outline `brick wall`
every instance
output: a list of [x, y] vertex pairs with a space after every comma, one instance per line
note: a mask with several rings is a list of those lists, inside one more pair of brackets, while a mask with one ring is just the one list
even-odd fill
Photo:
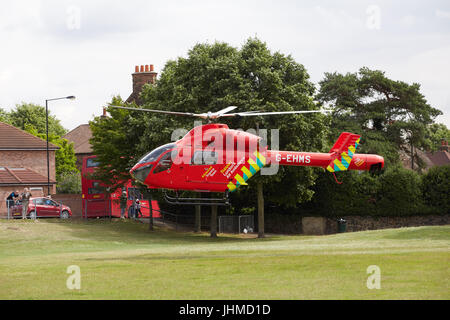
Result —
[[[446, 225], [450, 224], [450, 214], [442, 215], [405, 216], [376, 217], [366, 216], [348, 216], [338, 217], [346, 220], [347, 230], [349, 232], [394, 228], [426, 226], [441, 225]], [[300, 215], [267, 215], [265, 218], [265, 230], [267, 233], [290, 234], [301, 234], [305, 231], [309, 232], [312, 226], [303, 226], [304, 222], [308, 223], [308, 217], [304, 217]], [[315, 217], [315, 224], [319, 221], [324, 225], [320, 227], [321, 234], [332, 234], [337, 233], [338, 226], [337, 223], [337, 218], [323, 217]], [[318, 234], [316, 231], [310, 234]], [[255, 217], [255, 222], [258, 220]]]
[[72, 214], [72, 218], [78, 218], [82, 217], [82, 195], [80, 194], [54, 194], [53, 196], [52, 194], [52, 199], [56, 201], [61, 202], [65, 205], [66, 205], [71, 208]]

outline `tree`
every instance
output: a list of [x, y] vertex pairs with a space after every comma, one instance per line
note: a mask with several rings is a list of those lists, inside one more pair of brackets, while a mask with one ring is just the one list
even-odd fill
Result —
[[366, 152], [370, 149], [384, 156], [387, 161], [387, 165], [392, 165], [398, 162], [398, 154], [397, 150], [401, 148], [408, 152], [414, 148], [425, 148], [427, 144], [425, 136], [428, 125], [432, 124], [436, 116], [442, 114], [442, 112], [430, 106], [420, 91], [420, 85], [416, 83], [411, 85], [404, 82], [388, 79], [383, 71], [361, 68], [358, 73], [348, 73], [344, 75], [337, 73], [326, 73], [324, 78], [320, 83], [320, 90], [316, 98], [322, 103], [330, 105], [333, 109], [332, 118], [332, 134], [336, 135], [338, 131], [349, 130], [363, 135], [361, 152]]
[[1, 107], [0, 109], [0, 122], [9, 123], [9, 113], [3, 109]]
[[428, 149], [433, 152], [438, 151], [441, 145], [442, 140], [446, 141], [447, 143], [450, 139], [450, 131], [446, 126], [445, 124], [439, 123], [433, 123], [427, 127], [426, 135], [425, 136], [427, 149]]
[[65, 172], [61, 174], [60, 173], [58, 180], [58, 182], [56, 188], [58, 193], [73, 194], [78, 194], [82, 192], [81, 187], [81, 176], [79, 172]]
[[[59, 148], [55, 153], [55, 158], [56, 178], [58, 182], [60, 180], [60, 176], [64, 174], [79, 173], [76, 164], [76, 158], [74, 150], [73, 144], [67, 140], [55, 134], [48, 134], [49, 142], [59, 147]], [[34, 127], [26, 125], [26, 131], [32, 134], [41, 139], [46, 140], [47, 135], [42, 133], [38, 133]]]
[[[24, 103], [15, 106], [17, 107], [9, 112], [9, 120], [12, 125], [23, 130], [29, 131], [34, 129], [37, 133], [42, 134], [46, 134], [46, 112], [45, 107], [29, 103]], [[49, 110], [48, 119], [49, 134], [53, 134], [59, 136], [63, 136], [67, 131], [60, 123], [60, 121], [54, 116], [52, 116]]]
[[[137, 156], [142, 154], [137, 150], [141, 136], [146, 125], [145, 120], [142, 122], [143, 115], [136, 112], [131, 112], [121, 109], [109, 108], [110, 117], [97, 117], [90, 121], [90, 126], [92, 133], [92, 137], [90, 141], [95, 155], [96, 153], [99, 164], [94, 177], [113, 189], [123, 187], [125, 182], [132, 178], [129, 173], [130, 168], [137, 162]], [[119, 97], [112, 98], [112, 104], [116, 105], [120, 105], [124, 103]]]

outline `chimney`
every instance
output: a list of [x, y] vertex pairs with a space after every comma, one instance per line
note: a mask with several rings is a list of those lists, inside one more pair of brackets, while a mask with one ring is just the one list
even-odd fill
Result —
[[106, 107], [103, 107], [103, 113], [101, 117], [104, 118], [108, 117], [107, 116], [107, 114]]
[[446, 151], [448, 152], [449, 150], [448, 146], [448, 142], [444, 139], [441, 139], [441, 145], [439, 149], [441, 151]]
[[135, 66], [135, 71], [132, 75], [133, 91], [129, 98], [125, 102], [130, 102], [134, 101], [139, 104], [139, 95], [141, 91], [144, 84], [156, 84], [156, 78], [157, 74], [154, 70], [154, 65], [141, 65], [139, 66]]

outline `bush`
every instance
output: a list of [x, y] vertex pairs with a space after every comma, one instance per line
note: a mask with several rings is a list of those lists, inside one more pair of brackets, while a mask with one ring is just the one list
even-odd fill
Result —
[[68, 172], [60, 174], [57, 179], [57, 183], [56, 190], [57, 188], [57, 193], [70, 194], [78, 194], [82, 192], [81, 187], [81, 177], [80, 172], [76, 171], [78, 172]]
[[450, 199], [449, 195], [450, 191], [450, 164], [445, 166], [436, 166], [432, 168], [423, 176], [421, 188], [422, 193], [425, 204], [429, 207], [435, 209], [438, 213], [445, 214], [450, 213]]
[[377, 214], [385, 216], [386, 215], [398, 215], [421, 214], [424, 208], [422, 197], [420, 176], [417, 172], [399, 167], [394, 167], [387, 170], [384, 174], [380, 176], [379, 186], [377, 194]]

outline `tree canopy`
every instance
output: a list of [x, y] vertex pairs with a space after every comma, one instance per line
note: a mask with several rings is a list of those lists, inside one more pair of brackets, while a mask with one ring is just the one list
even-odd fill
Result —
[[348, 130], [363, 135], [361, 152], [379, 153], [385, 157], [389, 166], [398, 162], [398, 149], [404, 149], [408, 151], [411, 144], [417, 148], [425, 148], [429, 143], [426, 138], [426, 133], [429, 125], [433, 123], [435, 118], [443, 112], [430, 106], [420, 91], [420, 85], [416, 83], [408, 84], [402, 81], [397, 81], [387, 78], [384, 72], [377, 70], [371, 70], [364, 67], [356, 73], [341, 74], [337, 73], [326, 73], [324, 79], [319, 83], [320, 89], [317, 98], [321, 103], [331, 106], [333, 110], [331, 118], [332, 123], [331, 130], [333, 134], [337, 131]]
[[[35, 130], [35, 132], [42, 134], [46, 134], [46, 111], [44, 107], [30, 103], [23, 103], [20, 105], [16, 105], [16, 107], [11, 110], [6, 118], [8, 123], [12, 124], [14, 126], [23, 130], [31, 131]], [[49, 110], [48, 118], [49, 130], [49, 134], [54, 134], [59, 136], [63, 136], [67, 131], [60, 123], [60, 121], [53, 114], [52, 116]]]

